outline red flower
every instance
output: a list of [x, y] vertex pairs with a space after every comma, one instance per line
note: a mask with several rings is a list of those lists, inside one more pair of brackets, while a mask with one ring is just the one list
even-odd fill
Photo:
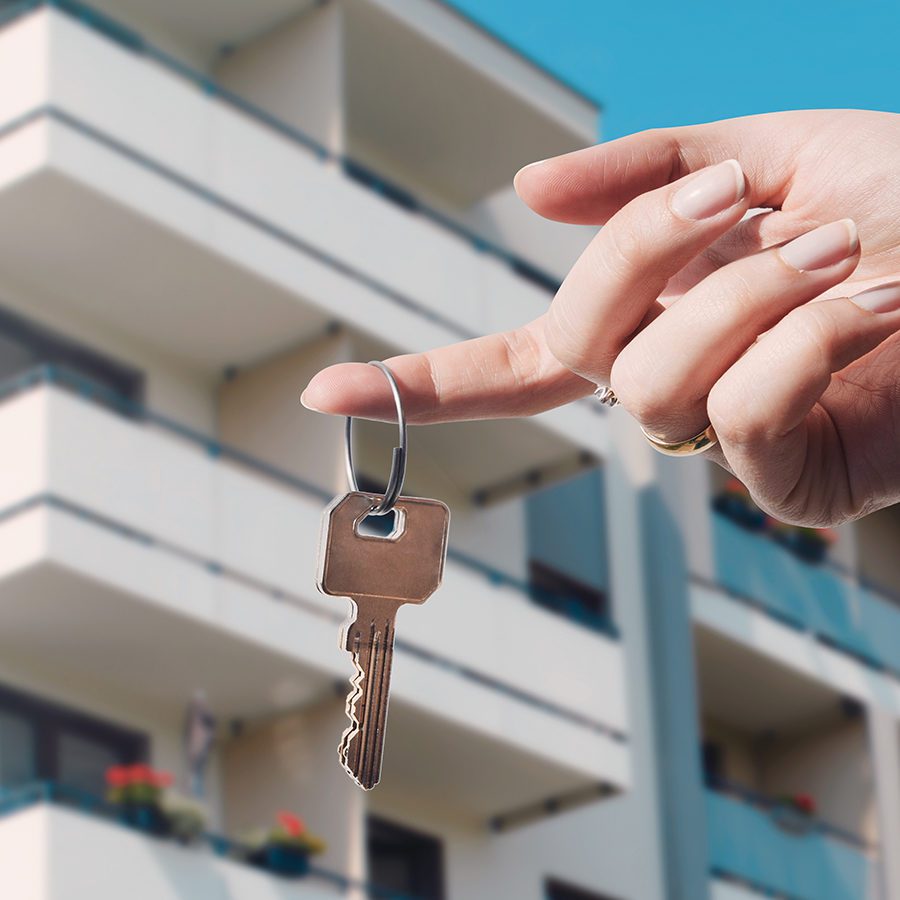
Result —
[[155, 786], [162, 789], [171, 787], [174, 782], [174, 778], [172, 773], [164, 771], [158, 771], [156, 772], [151, 772], [153, 777], [152, 781]]
[[129, 770], [124, 766], [112, 766], [105, 772], [105, 778], [108, 785], [112, 788], [122, 788], [129, 782]]
[[727, 480], [724, 489], [727, 493], [733, 493], [745, 495], [749, 495], [749, 491], [743, 483], [736, 478], [732, 477]]
[[151, 767], [145, 764], [138, 763], [128, 767], [127, 772], [128, 782], [132, 784], [153, 784], [154, 773]]
[[286, 811], [282, 811], [277, 814], [278, 822], [290, 836], [297, 837], [304, 833], [306, 829], [305, 824], [301, 818], [290, 812]]

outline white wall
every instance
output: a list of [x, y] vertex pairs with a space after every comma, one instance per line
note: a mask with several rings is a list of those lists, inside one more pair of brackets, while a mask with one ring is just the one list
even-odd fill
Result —
[[827, 822], [860, 836], [871, 843], [877, 842], [878, 832], [872, 765], [864, 720], [860, 718], [819, 729], [792, 740], [781, 740], [769, 747], [761, 746], [759, 754], [761, 787], [766, 794], [775, 797], [785, 794], [808, 793], [815, 799], [820, 817]]
[[221, 58], [215, 68], [215, 75], [225, 87], [279, 119], [316, 139], [334, 152], [342, 153], [344, 141], [342, 7], [338, 2], [319, 5], [257, 38], [238, 45]]
[[281, 470], [325, 489], [333, 489], [336, 493], [344, 487], [344, 421], [342, 417], [325, 416], [305, 409], [299, 402], [300, 394], [315, 373], [326, 366], [354, 360], [353, 341], [346, 331], [306, 343], [254, 366], [239, 370], [234, 376], [220, 385], [218, 393], [218, 432], [223, 441]]

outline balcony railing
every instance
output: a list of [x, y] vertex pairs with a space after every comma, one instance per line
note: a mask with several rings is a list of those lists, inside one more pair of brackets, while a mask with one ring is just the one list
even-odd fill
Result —
[[879, 896], [876, 864], [864, 849], [836, 837], [819, 823], [812, 822], [804, 830], [790, 831], [776, 823], [770, 810], [740, 795], [708, 790], [706, 796], [710, 862], [713, 876], [742, 883], [768, 896], [772, 895], [793, 900], [876, 900]]
[[721, 515], [713, 514], [713, 530], [716, 576], [717, 583], [736, 598], [755, 606], [792, 627], [809, 632], [822, 642], [853, 656], [872, 667], [900, 675], [900, 608], [869, 587], [855, 582], [849, 575], [832, 565], [807, 563], [776, 543], [738, 525]]
[[[319, 501], [330, 500], [332, 493], [150, 410], [76, 373], [54, 365], [42, 365], [0, 383], [0, 403], [43, 385], [50, 385], [70, 391], [88, 402], [95, 403], [147, 426], [154, 426], [200, 447], [211, 457], [236, 463]], [[128, 523], [115, 521], [56, 495], [41, 495], [29, 498], [12, 509], [0, 510], [0, 520], [34, 506], [47, 506], [68, 512], [130, 539], [155, 546], [200, 566], [217, 577], [230, 578], [249, 585], [279, 602], [290, 603], [320, 616], [322, 611], [301, 596], [290, 594], [282, 589], [231, 570], [219, 560], [206, 559], [130, 527]], [[618, 742], [625, 742], [625, 735], [604, 723], [551, 702], [518, 687], [399, 639], [397, 649], [482, 686], [552, 715], [604, 735]], [[540, 604], [545, 598], [533, 595], [526, 583], [452, 549], [447, 556], [457, 564], [483, 575], [492, 584], [505, 586], [522, 593], [523, 599]], [[607, 620], [582, 623], [618, 639], [616, 627]]]
[[240, 111], [260, 124], [310, 151], [323, 162], [339, 166], [349, 178], [410, 213], [420, 215], [468, 243], [478, 251], [490, 254], [502, 261], [516, 274], [552, 294], [559, 289], [560, 279], [513, 252], [487, 239], [424, 202], [409, 190], [390, 181], [372, 169], [355, 160], [331, 150], [316, 139], [222, 86], [207, 75], [194, 69], [151, 44], [139, 33], [103, 13], [75, 0], [22, 0], [15, 2], [0, 0], [0, 25], [8, 23], [33, 10], [44, 7], [57, 9], [129, 50], [150, 59], [194, 84], [205, 93]]
[[[0, 818], [42, 804], [52, 804], [101, 818], [133, 831], [141, 831], [123, 820], [118, 809], [99, 797], [79, 789], [48, 781], [37, 781], [13, 788], [0, 789]], [[336, 896], [349, 895], [355, 898], [363, 897], [369, 900], [422, 900], [415, 896], [380, 887], [312, 864], [303, 879], [315, 883], [317, 887], [327, 886], [333, 890]], [[190, 847], [199, 854], [205, 853], [236, 862], [243, 862], [247, 854], [246, 849], [239, 841], [218, 834], [204, 833]]]

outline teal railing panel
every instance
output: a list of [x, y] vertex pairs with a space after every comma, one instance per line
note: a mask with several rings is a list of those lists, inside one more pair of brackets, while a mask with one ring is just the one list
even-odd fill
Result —
[[804, 580], [792, 567], [790, 558], [783, 548], [741, 527], [721, 516], [713, 515], [713, 527], [716, 573], [718, 582], [732, 593], [758, 601], [775, 615], [799, 627], [806, 626], [806, 607], [803, 601]]
[[825, 642], [874, 666], [900, 673], [900, 608], [875, 590], [857, 585], [852, 579], [827, 563], [816, 564], [805, 562], [764, 534], [748, 530], [720, 515], [713, 515], [714, 550], [717, 582], [732, 594], [756, 604], [774, 616], [800, 629], [811, 632]]
[[797, 900], [865, 900], [876, 897], [875, 867], [864, 851], [825, 834], [815, 825], [805, 833], [790, 832], [776, 824], [769, 811], [723, 793], [707, 790], [706, 799], [711, 867], [715, 875], [742, 881], [758, 890]]

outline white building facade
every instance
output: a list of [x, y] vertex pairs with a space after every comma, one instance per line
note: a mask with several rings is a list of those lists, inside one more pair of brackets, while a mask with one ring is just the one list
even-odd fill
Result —
[[[444, 586], [425, 606], [400, 612], [383, 783], [364, 795], [337, 764], [351, 664], [336, 642], [347, 603], [315, 592], [315, 552], [321, 509], [343, 486], [343, 423], [301, 409], [297, 396], [312, 374], [330, 363], [390, 357], [521, 324], [541, 313], [592, 231], [540, 221], [515, 200], [510, 177], [522, 164], [594, 142], [598, 107], [437, 0], [98, 1], [92, 6], [61, 0], [0, 5], [0, 866], [1, 896], [24, 900], [390, 897], [411, 900], [606, 900], [784, 895], [799, 900], [900, 899], [900, 675], [900, 576], [895, 557], [900, 520], [891, 510], [842, 531], [827, 560], [813, 564], [723, 506], [723, 479], [701, 460], [666, 461], [651, 451], [626, 415], [585, 401], [530, 419], [414, 428], [407, 491], [447, 501], [454, 517]], [[204, 786], [205, 832], [188, 845], [125, 822], [104, 797], [108, 769], [142, 763], [171, 772], [181, 793], [190, 789], [182, 732], [185, 707], [202, 690], [218, 725]], [[247, 833], [273, 825], [279, 810], [295, 811], [329, 846], [304, 877], [288, 878], [246, 856]], [[359, 425], [359, 467], [373, 487], [386, 475], [393, 429]], [[813, 796], [814, 814], [786, 821], [784, 796]]]

